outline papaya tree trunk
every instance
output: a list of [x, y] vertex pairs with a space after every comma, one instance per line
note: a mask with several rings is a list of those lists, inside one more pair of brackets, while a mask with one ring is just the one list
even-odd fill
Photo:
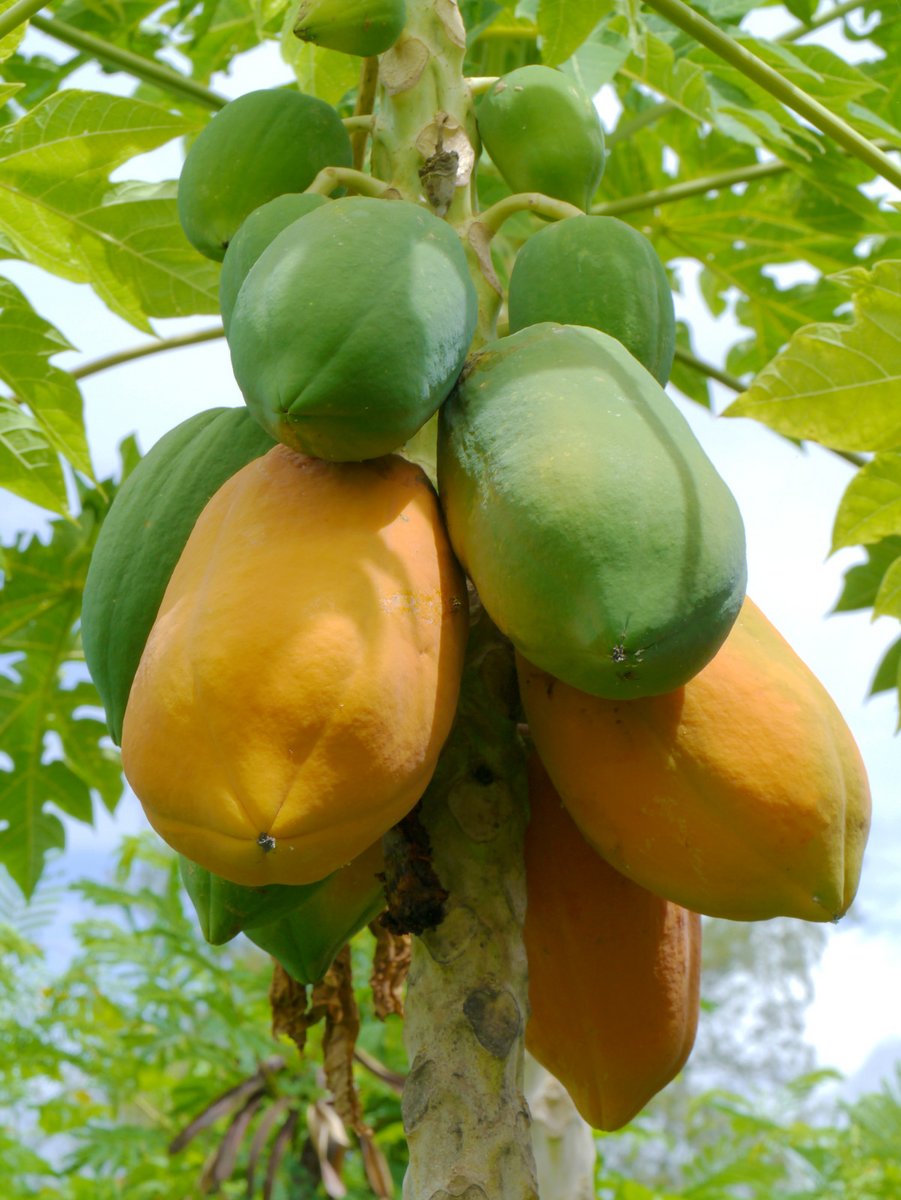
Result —
[[440, 1200], [460, 1196], [472, 1200], [538, 1200], [528, 1110], [523, 1091], [523, 1035], [528, 1012], [526, 957], [522, 937], [525, 896], [522, 842], [527, 815], [524, 760], [515, 725], [516, 687], [511, 651], [483, 615], [473, 629], [457, 722], [422, 806], [422, 821], [431, 838], [433, 866], [447, 894], [444, 920], [415, 940], [406, 1002], [405, 1037], [411, 1066], [401, 1105], [411, 1160], [403, 1189], [406, 1200]]

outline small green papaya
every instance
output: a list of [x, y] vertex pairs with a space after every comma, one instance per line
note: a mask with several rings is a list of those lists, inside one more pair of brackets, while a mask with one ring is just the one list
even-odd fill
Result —
[[301, 0], [293, 30], [297, 37], [325, 48], [363, 57], [378, 55], [389, 49], [397, 40], [406, 22], [406, 0]]
[[228, 330], [233, 369], [250, 411], [270, 434], [301, 453], [334, 461], [360, 461], [385, 455], [412, 437], [444, 400], [461, 370], [476, 325], [477, 301], [461, 241], [451, 226], [419, 206], [405, 201], [347, 197], [322, 206], [280, 232], [251, 268], [237, 296]]
[[335, 108], [318, 98], [287, 89], [263, 89], [237, 98], [217, 113], [191, 146], [182, 168], [178, 189], [178, 214], [186, 236], [195, 248], [211, 259], [221, 260], [233, 236], [248, 215], [261, 205], [281, 194], [303, 192], [323, 167], [352, 165], [351, 141]]
[[245, 935], [259, 947], [273, 956], [294, 979], [303, 984], [315, 983], [322, 978], [337, 954], [351, 937], [376, 917], [386, 904], [380, 875], [385, 867], [380, 840], [347, 865], [329, 876], [289, 914], [267, 924], [244, 928]]
[[452, 544], [490, 616], [526, 658], [554, 676], [594, 695], [628, 698], [670, 691], [690, 679], [712, 658], [730, 630], [744, 598], [746, 573], [744, 532], [737, 504], [674, 404], [653, 377], [613, 337], [586, 327], [540, 324], [490, 344], [477, 353], [439, 417], [438, 484]]
[[537, 191], [588, 210], [605, 168], [605, 148], [603, 130], [594, 104], [573, 79], [550, 67], [532, 63], [501, 76], [486, 93], [477, 108], [477, 125], [486, 151], [513, 192]]
[[328, 202], [325, 196], [313, 193], [286, 193], [262, 205], [251, 213], [239, 228], [230, 242], [222, 263], [219, 285], [219, 299], [223, 324], [227, 335], [234, 304], [239, 290], [247, 274], [262, 252], [283, 229], [310, 212]]
[[121, 487], [98, 536], [85, 583], [81, 623], [82, 642], [88, 668], [103, 702], [112, 739], [119, 745], [126, 704], [137, 667], [171, 575], [200, 512], [219, 487], [244, 465], [272, 449], [273, 441], [242, 408], [216, 408], [196, 414], [170, 431], [152, 447]]
[[235, 884], [220, 877], [179, 854], [178, 862], [181, 879], [187, 893], [193, 904], [203, 936], [208, 943], [218, 945], [226, 943], [247, 927], [278, 921], [296, 909], [326, 883], [328, 878], [303, 885], [274, 884], [252, 887]]
[[545, 227], [528, 239], [517, 254], [509, 282], [508, 303], [510, 333], [543, 322], [588, 326], [614, 336], [662, 385], [667, 383], [675, 351], [675, 324], [673, 299], [666, 273], [650, 241], [636, 229], [615, 217], [597, 215], [569, 218]]

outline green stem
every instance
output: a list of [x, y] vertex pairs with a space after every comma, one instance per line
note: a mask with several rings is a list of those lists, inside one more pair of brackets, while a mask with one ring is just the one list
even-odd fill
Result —
[[490, 236], [494, 236], [506, 220], [520, 212], [531, 212], [552, 220], [558, 220], [585, 215], [577, 206], [537, 193], [516, 193], [500, 200], [479, 215], [478, 222], [486, 228]]
[[678, 107], [672, 100], [664, 100], [647, 108], [633, 118], [617, 126], [606, 139], [606, 144], [608, 150], [621, 141], [627, 140], [638, 132], [674, 111], [678, 111]]
[[5, 37], [30, 19], [46, 4], [49, 0], [18, 0], [0, 15], [0, 39]]
[[781, 173], [789, 169], [788, 164], [779, 161], [754, 164], [691, 180], [680, 182], [644, 193], [606, 202], [593, 206], [590, 212], [594, 215], [618, 215], [677, 201], [710, 191], [721, 190], [738, 184]]
[[789, 31], [783, 34], [776, 40], [780, 42], [792, 42], [862, 7], [863, 0], [845, 0], [845, 1]]
[[328, 196], [339, 187], [346, 187], [358, 194], [372, 197], [381, 198], [391, 190], [390, 185], [363, 172], [349, 167], [326, 167], [319, 172], [305, 192]]
[[201, 84], [158, 62], [147, 59], [76, 28], [57, 19], [34, 16], [31, 21], [33, 27], [63, 43], [69, 45], [142, 80], [155, 85], [169, 92], [185, 96], [210, 108], [219, 110], [228, 103], [227, 98], [216, 93]]
[[146, 343], [113, 353], [91, 361], [69, 371], [73, 379], [79, 380], [123, 364], [154, 354], [211, 341], [224, 337], [224, 329], [220, 326], [214, 328]]
[[691, 353], [677, 346], [675, 352], [675, 359], [684, 365], [722, 384], [736, 393], [740, 393], [746, 391], [746, 385], [738, 378], [714, 366], [699, 359]]
[[470, 94], [474, 97], [481, 95], [488, 91], [497, 80], [499, 76], [479, 76], [475, 77], [468, 77], [466, 81], [470, 91]]
[[901, 187], [901, 169], [883, 152], [818, 101], [790, 82], [778, 71], [771, 67], [681, 0], [644, 0], [645, 4], [676, 25], [759, 86], [870, 167], [885, 180]]
[[372, 127], [374, 119], [372, 114], [364, 114], [343, 118], [342, 123], [349, 134], [362, 131], [367, 133]]

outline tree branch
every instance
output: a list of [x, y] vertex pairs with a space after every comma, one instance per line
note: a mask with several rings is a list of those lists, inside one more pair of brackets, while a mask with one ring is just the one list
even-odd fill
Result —
[[864, 0], [845, 0], [845, 1], [791, 30], [779, 36], [776, 40], [780, 42], [792, 42], [862, 7]]
[[30, 19], [46, 4], [49, 0], [17, 0], [4, 13], [0, 14], [0, 39], [5, 37]]
[[643, 0], [646, 4], [755, 83], [867, 165], [887, 181], [901, 187], [901, 168], [871, 142], [814, 98], [790, 82], [780, 73], [680, 0]]
[[224, 337], [224, 329], [220, 326], [214, 328], [146, 343], [107, 355], [91, 361], [73, 369], [69, 372], [76, 381], [119, 365], [158, 353], [215, 340]]
[[210, 108], [218, 110], [228, 103], [227, 99], [177, 71], [158, 62], [143, 57], [76, 28], [55, 18], [34, 16], [31, 20], [32, 26], [54, 39], [86, 53], [141, 80], [155, 85], [166, 91], [185, 96]]
[[780, 160], [749, 165], [692, 180], [683, 181], [644, 193], [614, 200], [592, 206], [591, 215], [618, 215], [677, 201], [710, 191], [724, 189], [740, 183], [751, 182], [757, 179], [781, 173], [789, 169], [788, 165]]

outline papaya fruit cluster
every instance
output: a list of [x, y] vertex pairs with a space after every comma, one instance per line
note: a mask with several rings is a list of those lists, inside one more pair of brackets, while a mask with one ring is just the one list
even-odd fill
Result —
[[[520, 248], [509, 276], [505, 335], [473, 347], [479, 298], [460, 232], [417, 199], [307, 193], [318, 172], [351, 164], [350, 140], [334, 108], [287, 89], [252, 93], [223, 108], [189, 150], [178, 197], [185, 234], [200, 252], [223, 260], [219, 300], [243, 408], [204, 411], [162, 438], [123, 485], [98, 540], [84, 595], [83, 647], [129, 780], [156, 831], [175, 849], [205, 937], [218, 944], [243, 931], [304, 983], [320, 977], [344, 942], [383, 907], [381, 839], [424, 795], [456, 715], [473, 593], [514, 649], [529, 740], [530, 819], [525, 849], [531, 1014], [526, 1044], [568, 1086], [585, 1118], [607, 1130], [627, 1122], [686, 1062], [698, 1019], [700, 913], [745, 921], [783, 915], [833, 921], [849, 907], [857, 884], [870, 814], [866, 775], [851, 734], [826, 692], [746, 596], [744, 529], [736, 502], [664, 388], [674, 358], [675, 324], [668, 278], [649, 240], [624, 222], [587, 212], [604, 171], [604, 136], [592, 103], [561, 73], [533, 65], [499, 79], [480, 101], [476, 121], [489, 156], [512, 192], [537, 192], [582, 211], [541, 227]], [[354, 55], [382, 54], [403, 34], [404, 0], [303, 0], [297, 36]], [[437, 411], [437, 490], [403, 447]]]

